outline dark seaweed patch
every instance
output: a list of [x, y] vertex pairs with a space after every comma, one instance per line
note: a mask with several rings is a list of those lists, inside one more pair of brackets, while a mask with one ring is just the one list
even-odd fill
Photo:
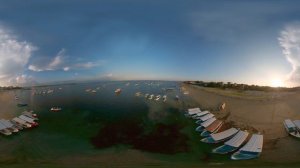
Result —
[[186, 143], [188, 138], [188, 137], [180, 132], [181, 127], [175, 124], [168, 125], [161, 123], [155, 124], [151, 130], [147, 129], [149, 131], [144, 131], [143, 124], [137, 122], [129, 121], [119, 121], [121, 122], [110, 123], [105, 125], [99, 132], [95, 137], [91, 138], [91, 142], [95, 147], [100, 149], [103, 148], [111, 147], [118, 144], [123, 144], [132, 146], [132, 148], [146, 151], [155, 153], [159, 153], [172, 154], [180, 152], [188, 152], [188, 147]]

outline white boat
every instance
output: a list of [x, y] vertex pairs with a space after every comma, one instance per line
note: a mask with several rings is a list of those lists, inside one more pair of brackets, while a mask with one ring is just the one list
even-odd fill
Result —
[[200, 118], [208, 114], [210, 114], [210, 112], [208, 111], [203, 111], [201, 112], [196, 114], [192, 116], [193, 119], [197, 119], [196, 124], [200, 124], [204, 121], [200, 120]]
[[214, 117], [214, 114], [210, 113], [207, 114], [203, 116], [198, 118], [200, 120], [203, 122], [209, 119]]
[[5, 135], [11, 135], [12, 133], [6, 128], [9, 128], [1, 123], [0, 124], [0, 133], [4, 134]]
[[215, 133], [219, 131], [218, 130], [222, 127], [223, 123], [223, 121], [219, 120], [215, 120], [214, 122], [207, 127], [205, 129], [201, 134], [202, 137], [206, 137], [210, 135], [211, 133]]
[[163, 98], [163, 102], [166, 102], [167, 100], [167, 95], [164, 95]]
[[59, 107], [53, 107], [49, 110], [55, 112], [60, 111], [63, 109]]
[[153, 99], [154, 95], [152, 94], [151, 94], [148, 99], [151, 100]]
[[194, 114], [198, 112], [202, 112], [201, 111], [199, 107], [195, 108], [190, 108], [186, 111], [190, 114]]
[[0, 119], [0, 123], [5, 126], [6, 126], [9, 131], [13, 132], [17, 132], [20, 130], [11, 123], [6, 120], [2, 119]]
[[247, 138], [249, 134], [248, 132], [244, 131], [239, 131], [234, 137], [224, 143], [225, 144], [217, 148], [213, 149], [212, 153], [224, 154], [232, 152], [236, 150], [242, 145], [243, 145]]
[[51, 90], [51, 89], [47, 91], [47, 94], [53, 93], [54, 91], [55, 90]]
[[35, 120], [38, 120], [37, 115], [32, 112], [25, 111], [23, 112], [22, 113], [22, 114]]
[[238, 151], [233, 154], [232, 153], [231, 159], [234, 160], [246, 160], [255, 158], [259, 157], [262, 151], [263, 143], [263, 135], [255, 134], [253, 134], [249, 141]]
[[190, 116], [190, 117], [198, 113], [202, 113], [201, 112], [200, 108], [191, 108], [187, 110], [187, 112], [186, 116]]
[[294, 120], [293, 122], [297, 128], [299, 133], [300, 129], [300, 120]]
[[160, 101], [158, 100], [162, 97], [159, 95], [157, 95], [155, 99], [156, 101]]
[[213, 117], [200, 124], [200, 126], [199, 126], [195, 129], [197, 132], [201, 132], [207, 127], [213, 123], [213, 122], [217, 120], [215, 119], [217, 118]]
[[231, 128], [226, 130], [225, 131], [214, 134], [214, 133], [209, 136], [209, 137], [202, 139], [201, 140], [202, 142], [209, 143], [218, 143], [226, 140], [230, 138], [236, 134], [239, 130], [235, 128]]
[[97, 91], [96, 90], [92, 90], [91, 93], [96, 93]]
[[32, 125], [23, 120], [17, 117], [16, 117], [11, 120], [14, 124], [18, 124], [22, 126], [23, 127], [28, 128], [32, 127], [30, 126]]
[[24, 115], [19, 115], [21, 116], [17, 117], [29, 123], [33, 126], [38, 126], [38, 123], [34, 121], [35, 120]]
[[115, 90], [116, 95], [117, 94], [120, 94], [122, 90], [120, 89], [122, 88], [119, 88]]
[[22, 125], [18, 124], [16, 124], [16, 123], [9, 120], [4, 120], [6, 121], [13, 125], [13, 127], [19, 130], [23, 130], [24, 127]]
[[148, 98], [149, 94], [147, 94], [149, 93], [145, 94], [145, 98]]
[[[295, 138], [300, 138], [300, 134], [299, 130], [300, 130], [299, 128], [297, 128], [296, 124], [289, 119], [285, 119], [283, 123], [287, 132], [292, 136], [297, 137]], [[297, 124], [299, 123], [297, 122], [296, 122]]]

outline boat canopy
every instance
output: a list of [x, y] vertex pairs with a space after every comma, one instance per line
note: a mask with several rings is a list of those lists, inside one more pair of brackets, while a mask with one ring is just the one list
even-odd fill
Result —
[[8, 127], [0, 123], [0, 130], [2, 130], [8, 128]]
[[2, 119], [0, 119], [0, 123], [6, 126], [8, 127], [6, 128], [10, 128], [13, 127], [13, 124], [12, 124], [6, 120]]
[[19, 118], [25, 121], [30, 123], [34, 123], [34, 120], [33, 119], [28, 117], [24, 115], [20, 115]]
[[300, 130], [300, 120], [296, 120], [292, 123], [294, 123], [296, 127]]
[[202, 116], [207, 114], [211, 112], [208, 111], [203, 111], [195, 114], [198, 116]]
[[215, 121], [216, 121], [216, 118], [214, 117], [212, 118], [211, 118], [202, 123], [201, 122], [201, 126], [206, 128], [207, 127], [210, 125]]
[[219, 120], [215, 120], [215, 121], [205, 129], [210, 132], [216, 131], [215, 130], [219, 127], [221, 127], [219, 126], [223, 124], [223, 121]]
[[190, 108], [188, 111], [188, 113], [191, 115], [193, 115], [201, 112], [202, 111], [198, 108], [195, 108], [191, 110]]
[[196, 107], [198, 108], [190, 108], [189, 107], [188, 112], [196, 111], [200, 111], [201, 112], [200, 108]]
[[287, 119], [283, 122], [285, 122], [286, 127], [290, 129], [290, 128], [294, 128], [297, 126], [289, 119]]
[[243, 131], [239, 131], [235, 136], [223, 144], [231, 146], [238, 148], [237, 147], [241, 146], [244, 141], [245, 141], [249, 134], [248, 132]]
[[234, 128], [229, 128], [231, 129], [228, 129], [222, 132], [214, 134], [211, 134], [211, 136], [215, 141], [219, 141], [227, 138], [232, 136], [238, 132], [238, 129]]
[[199, 118], [200, 120], [205, 121], [209, 119], [214, 117], [214, 114], [210, 113], [208, 113], [208, 114], [203, 116]]
[[26, 125], [27, 123], [23, 120], [19, 118], [16, 117], [12, 119], [13, 121]]
[[251, 138], [247, 143], [247, 144], [240, 149], [240, 151], [252, 152], [256, 152], [258, 153], [262, 152], [263, 142], [263, 135], [255, 134], [253, 134]]

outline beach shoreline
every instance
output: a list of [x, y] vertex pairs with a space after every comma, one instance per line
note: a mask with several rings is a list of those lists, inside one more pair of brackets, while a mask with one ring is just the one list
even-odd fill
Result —
[[[300, 153], [299, 141], [298, 140], [288, 136], [283, 126], [283, 120], [289, 118], [293, 120], [300, 119], [300, 111], [299, 113], [300, 105], [300, 96], [299, 91], [293, 92], [278, 92], [248, 91], [241, 93], [240, 91], [209, 88], [183, 83], [180, 87], [188, 92], [189, 92], [189, 97], [194, 101], [199, 104], [200, 108], [211, 110], [219, 118], [224, 119], [226, 123], [230, 123], [234, 127], [249, 131], [251, 133], [260, 133], [264, 135], [264, 146], [262, 156], [260, 159], [267, 161], [297, 161]], [[226, 107], [221, 113], [218, 109], [221, 103], [226, 103]], [[227, 116], [226, 118], [220, 117], [220, 113], [222, 116]], [[223, 113], [227, 113], [227, 115], [222, 114]], [[237, 97], [237, 93], [239, 93]]]

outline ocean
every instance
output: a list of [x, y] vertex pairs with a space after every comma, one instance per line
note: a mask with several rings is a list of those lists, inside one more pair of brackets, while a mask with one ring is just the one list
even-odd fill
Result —
[[[34, 87], [29, 90], [0, 91], [0, 102], [2, 106], [0, 113], [0, 118], [11, 119], [28, 109], [33, 110], [39, 117], [39, 127], [23, 130], [10, 136], [0, 135], [0, 164], [55, 165], [71, 165], [75, 162], [93, 165], [127, 165], [171, 165], [176, 164], [180, 165], [219, 164], [228, 163], [230, 155], [220, 155], [212, 154], [210, 150], [222, 144], [211, 145], [200, 142], [201, 137], [195, 130], [196, 126], [195, 121], [184, 116], [184, 111], [189, 107], [198, 106], [188, 96], [181, 93], [180, 88], [180, 82], [150, 81], [124, 81], [120, 82], [99, 82], [58, 85], [39, 87]], [[167, 95], [167, 101], [163, 103], [162, 98], [158, 101], [146, 99], [145, 93], [157, 95]], [[61, 107], [63, 111], [51, 112], [50, 107]], [[17, 102], [27, 103], [28, 107], [17, 107]], [[118, 87], [123, 91], [118, 95], [114, 92]], [[53, 90], [53, 93], [45, 94], [39, 92]], [[15, 101], [15, 95], [20, 99]], [[167, 91], [166, 88], [175, 88]], [[141, 95], [135, 96], [138, 91]], [[179, 95], [179, 101], [175, 98]], [[91, 90], [97, 91], [93, 94]]]

